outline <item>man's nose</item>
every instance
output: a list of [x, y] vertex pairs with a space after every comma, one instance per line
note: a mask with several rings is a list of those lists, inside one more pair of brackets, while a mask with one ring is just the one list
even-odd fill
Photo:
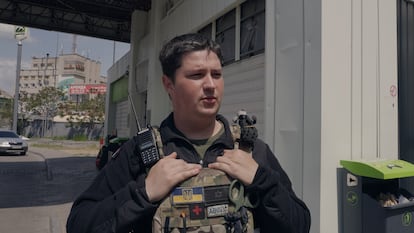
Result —
[[204, 78], [204, 88], [215, 88], [216, 84], [214, 80], [214, 79], [211, 74], [206, 74], [206, 76]]

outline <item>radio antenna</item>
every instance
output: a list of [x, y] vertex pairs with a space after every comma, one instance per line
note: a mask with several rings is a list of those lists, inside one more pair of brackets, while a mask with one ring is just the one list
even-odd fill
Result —
[[139, 131], [141, 131], [141, 127], [139, 123], [136, 110], [130, 94], [128, 94], [128, 97], [133, 111], [136, 123], [138, 130]]

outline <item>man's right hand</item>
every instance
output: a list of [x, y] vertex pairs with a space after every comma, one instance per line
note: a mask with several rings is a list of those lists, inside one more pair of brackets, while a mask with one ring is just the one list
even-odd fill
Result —
[[175, 151], [169, 155], [159, 160], [150, 170], [145, 180], [145, 186], [148, 198], [150, 202], [156, 202], [162, 199], [171, 192], [172, 188], [179, 184], [181, 182], [189, 178], [198, 174], [202, 168], [201, 165], [188, 163], [181, 159], [176, 159], [177, 155]]

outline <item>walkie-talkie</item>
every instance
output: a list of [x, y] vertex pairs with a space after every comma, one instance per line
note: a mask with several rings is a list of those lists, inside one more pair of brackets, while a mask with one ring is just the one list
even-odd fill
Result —
[[149, 125], [145, 128], [142, 129], [139, 123], [136, 111], [130, 95], [128, 95], [134, 114], [136, 123], [137, 125], [138, 132], [137, 133], [138, 141], [138, 145], [140, 153], [140, 157], [142, 162], [144, 166], [148, 168], [155, 164], [161, 157], [158, 148], [155, 134], [154, 133], [154, 129]]

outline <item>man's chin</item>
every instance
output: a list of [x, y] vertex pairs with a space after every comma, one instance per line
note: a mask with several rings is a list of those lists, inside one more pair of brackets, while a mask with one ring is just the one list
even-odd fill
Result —
[[207, 117], [214, 117], [216, 116], [218, 112], [218, 108], [211, 108], [209, 109], [204, 109], [200, 111], [200, 114]]

